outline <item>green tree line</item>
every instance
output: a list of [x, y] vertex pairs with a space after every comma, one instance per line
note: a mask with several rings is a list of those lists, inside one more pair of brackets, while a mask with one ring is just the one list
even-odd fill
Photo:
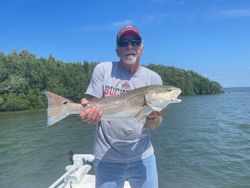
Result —
[[[38, 58], [26, 50], [19, 52], [14, 51], [7, 55], [0, 51], [0, 111], [12, 111], [47, 108], [47, 100], [44, 91], [49, 90], [77, 102], [86, 94], [84, 94], [89, 82], [94, 68], [97, 63], [84, 61], [85, 62], [73, 62], [67, 63], [57, 60], [49, 54], [49, 58]], [[222, 92], [222, 88], [219, 83], [215, 82], [203, 77], [196, 73], [191, 71], [187, 71], [173, 67], [151, 64], [147, 66], [147, 67], [159, 73], [162, 78], [165, 85], [173, 85], [181, 88], [183, 95], [213, 94]]]

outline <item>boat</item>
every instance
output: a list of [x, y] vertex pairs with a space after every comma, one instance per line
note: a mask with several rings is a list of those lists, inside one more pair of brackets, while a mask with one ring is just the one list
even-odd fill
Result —
[[[95, 157], [91, 154], [72, 154], [72, 164], [65, 167], [65, 173], [52, 184], [48, 187], [51, 188], [95, 188], [95, 175], [89, 174], [90, 171], [92, 167]], [[124, 188], [131, 188], [128, 182], [126, 181], [125, 180]]]

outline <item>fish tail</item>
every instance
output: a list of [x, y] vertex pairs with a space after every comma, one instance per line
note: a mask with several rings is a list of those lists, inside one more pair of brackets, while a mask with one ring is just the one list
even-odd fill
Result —
[[47, 116], [47, 126], [51, 126], [56, 123], [70, 115], [79, 113], [82, 109], [81, 105], [79, 104], [74, 103], [71, 101], [67, 99], [49, 91], [46, 91], [45, 93], [47, 97], [48, 101]]

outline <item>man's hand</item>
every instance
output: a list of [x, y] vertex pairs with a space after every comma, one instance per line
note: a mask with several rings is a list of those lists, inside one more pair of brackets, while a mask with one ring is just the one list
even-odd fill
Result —
[[81, 119], [82, 119], [89, 124], [95, 124], [99, 122], [103, 114], [102, 110], [100, 108], [93, 106], [88, 106], [89, 103], [87, 99], [85, 98], [83, 98], [80, 103], [85, 107], [84, 109], [80, 114]]
[[146, 121], [144, 127], [151, 129], [154, 129], [159, 127], [162, 122], [162, 118], [164, 113], [167, 111], [166, 108], [164, 109], [163, 110], [158, 112], [159, 111], [154, 111], [149, 114], [146, 119]]

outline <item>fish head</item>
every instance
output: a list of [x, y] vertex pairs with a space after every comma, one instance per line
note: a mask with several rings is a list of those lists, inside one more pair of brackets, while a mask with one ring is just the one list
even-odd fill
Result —
[[168, 104], [173, 103], [177, 103], [181, 102], [181, 99], [178, 99], [178, 97], [181, 93], [181, 89], [173, 86], [159, 86], [149, 90], [145, 95], [146, 104], [147, 104], [155, 111], [160, 111], [165, 108]]

